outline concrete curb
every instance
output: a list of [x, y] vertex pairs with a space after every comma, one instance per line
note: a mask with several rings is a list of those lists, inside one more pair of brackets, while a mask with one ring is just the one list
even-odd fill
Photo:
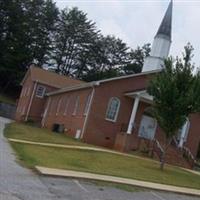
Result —
[[75, 178], [88, 179], [93, 180], [110, 182], [124, 184], [140, 187], [156, 190], [158, 190], [168, 192], [172, 192], [186, 195], [190, 195], [199, 196], [200, 198], [200, 190], [183, 187], [179, 187], [170, 185], [166, 185], [157, 183], [141, 181], [132, 179], [123, 178], [111, 176], [97, 174], [82, 172], [75, 171], [69, 170], [65, 170], [49, 168], [39, 166], [35, 166], [36, 170], [42, 175], [51, 176], [64, 177], [71, 178]]

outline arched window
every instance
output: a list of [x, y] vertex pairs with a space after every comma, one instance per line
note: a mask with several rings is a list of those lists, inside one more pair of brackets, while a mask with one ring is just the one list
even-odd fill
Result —
[[117, 119], [118, 114], [120, 106], [120, 100], [118, 98], [114, 97], [112, 97], [109, 101], [106, 114], [106, 120], [113, 121], [114, 123]]

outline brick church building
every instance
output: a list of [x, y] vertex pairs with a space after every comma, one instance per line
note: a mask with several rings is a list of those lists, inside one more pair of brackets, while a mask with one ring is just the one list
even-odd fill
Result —
[[[32, 120], [40, 123], [42, 127], [47, 128], [56, 132], [62, 132], [75, 138], [80, 139], [88, 143], [127, 152], [138, 150], [147, 150], [154, 156], [159, 159], [162, 152], [162, 147], [164, 135], [156, 121], [151, 115], [149, 111], [153, 101], [153, 97], [149, 95], [146, 91], [149, 81], [158, 73], [162, 70], [164, 59], [168, 57], [171, 44], [172, 12], [172, 1], [171, 1], [154, 39], [150, 56], [146, 58], [143, 68], [141, 73], [124, 76], [91, 82], [85, 82], [62, 76], [46, 70], [31, 66], [22, 82], [22, 89], [16, 113], [16, 121], [23, 121]], [[167, 162], [173, 164], [186, 167], [192, 167], [197, 157], [199, 157], [200, 145], [200, 115], [193, 113], [174, 139], [168, 151]]]

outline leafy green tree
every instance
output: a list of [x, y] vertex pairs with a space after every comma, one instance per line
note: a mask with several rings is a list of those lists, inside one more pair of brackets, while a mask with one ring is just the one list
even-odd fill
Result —
[[87, 81], [91, 81], [108, 78], [114, 77], [122, 75], [121, 69], [120, 66], [124, 65], [128, 62], [129, 54], [128, 52], [129, 48], [126, 43], [125, 43], [120, 39], [110, 35], [106, 36], [101, 35], [98, 39], [99, 40], [95, 41], [94, 47], [91, 52], [90, 58], [90, 62], [88, 66], [88, 70], [86, 74], [82, 78]]
[[50, 49], [51, 37], [52, 32], [55, 30], [55, 24], [58, 12], [58, 10], [52, 0], [36, 0], [32, 1], [28, 0], [16, 0], [18, 1], [10, 0], [0, 0], [0, 16], [2, 20], [0, 20], [0, 86], [1, 90], [6, 90], [10, 88], [12, 91], [18, 86], [24, 75], [28, 65], [33, 62], [40, 64], [45, 63], [45, 57]]
[[89, 58], [87, 53], [90, 52], [94, 42], [98, 36], [98, 31], [96, 31], [96, 24], [87, 18], [87, 14], [75, 7], [70, 9], [66, 8], [61, 11], [57, 25], [57, 31], [54, 37], [54, 44], [53, 42], [54, 49], [51, 54], [50, 58], [52, 62], [50, 64], [55, 66], [57, 72], [64, 75], [73, 75], [80, 78], [82, 72], [86, 66], [85, 64]]
[[94, 69], [88, 72], [85, 76], [84, 78], [84, 75], [82, 79], [85, 81], [95, 81], [99, 80], [106, 79], [114, 77], [120, 76], [122, 75], [119, 70], [120, 69], [115, 68], [117, 69], [112, 69], [101, 72], [102, 71], [95, 71]]
[[150, 53], [151, 49], [150, 44], [146, 44], [141, 47], [138, 46], [135, 50], [133, 49], [131, 49], [131, 52], [129, 54], [129, 63], [123, 66], [122, 65], [122, 70], [124, 74], [130, 74], [139, 73], [143, 70], [142, 69], [144, 62], [145, 58], [150, 55]]
[[153, 96], [154, 100], [153, 107], [153, 113], [158, 122], [159, 125], [163, 130], [165, 134], [165, 140], [163, 148], [164, 150], [160, 167], [163, 169], [164, 167], [166, 154], [167, 150], [170, 145], [173, 138], [177, 133], [180, 128], [184, 125], [189, 114], [194, 113], [200, 111], [200, 99], [199, 95], [200, 89], [200, 74], [193, 75], [192, 71], [194, 67], [191, 62], [192, 56], [193, 48], [189, 43], [185, 48], [185, 52], [183, 55], [183, 59], [178, 59], [177, 57], [175, 65], [172, 58], [165, 60], [164, 68], [162, 72], [157, 75], [150, 83], [148, 90], [148, 93]]

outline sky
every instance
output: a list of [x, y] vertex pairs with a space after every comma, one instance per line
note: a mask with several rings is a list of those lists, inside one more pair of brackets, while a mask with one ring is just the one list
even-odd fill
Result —
[[[132, 48], [136, 48], [138, 45], [141, 46], [146, 43], [152, 43], [169, 3], [169, 0], [55, 0], [59, 8], [70, 7], [77, 7], [88, 14], [88, 18], [96, 23], [98, 29], [105, 35], [110, 34], [120, 38]], [[172, 42], [170, 53], [173, 56], [181, 56], [185, 45], [189, 42], [194, 46], [194, 54], [193, 61], [198, 68], [200, 65], [200, 0], [174, 0], [173, 13]]]

